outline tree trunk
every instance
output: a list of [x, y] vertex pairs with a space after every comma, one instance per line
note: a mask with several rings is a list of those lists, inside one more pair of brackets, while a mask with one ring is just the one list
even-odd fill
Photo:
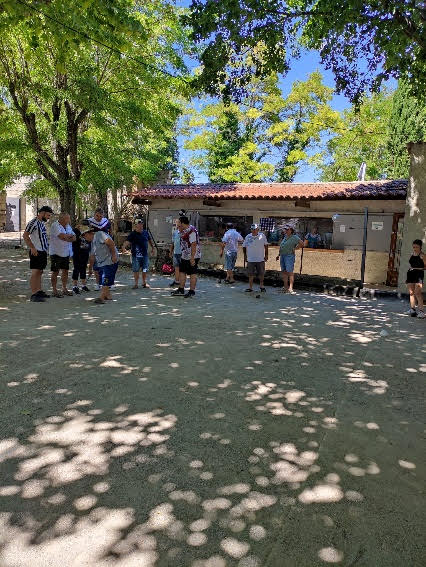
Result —
[[71, 218], [71, 224], [74, 225], [76, 218], [76, 197], [74, 189], [71, 182], [65, 182], [59, 195], [60, 201], [61, 211], [64, 212], [69, 213]]

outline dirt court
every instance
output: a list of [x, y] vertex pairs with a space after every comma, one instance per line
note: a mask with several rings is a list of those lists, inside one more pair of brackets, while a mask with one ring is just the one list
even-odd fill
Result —
[[0, 567], [316, 567], [335, 564], [350, 567], [420, 567], [425, 565], [425, 503], [422, 494], [425, 479], [424, 410], [424, 383], [426, 368], [425, 322], [403, 315], [408, 303], [394, 300], [358, 300], [301, 292], [294, 296], [282, 295], [271, 288], [260, 299], [244, 294], [242, 283], [232, 288], [202, 277], [196, 299], [171, 298], [167, 278], [152, 276], [152, 290], [130, 290], [131, 272], [120, 270], [112, 304], [93, 305], [94, 293], [35, 304], [28, 302], [26, 255], [19, 251], [0, 250], [1, 383], [0, 496]]

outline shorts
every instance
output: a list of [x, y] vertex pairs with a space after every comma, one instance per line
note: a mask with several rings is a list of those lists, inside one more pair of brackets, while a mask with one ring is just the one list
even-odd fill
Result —
[[190, 260], [181, 259], [179, 266], [179, 270], [183, 273], [189, 275], [193, 275], [197, 273], [198, 269], [199, 258], [195, 258], [195, 265], [193, 266], [191, 265]]
[[138, 273], [141, 268], [142, 270], [145, 274], [148, 270], [149, 266], [149, 258], [146, 254], [146, 256], [140, 257], [132, 256], [132, 270], [134, 273]]
[[247, 262], [248, 276], [253, 276], [257, 274], [258, 277], [262, 277], [264, 275], [265, 271], [265, 261], [261, 261], [263, 262]]
[[73, 266], [72, 279], [76, 280], [80, 279], [85, 281], [87, 273], [86, 275], [87, 266], [89, 258], [89, 253], [88, 251], [84, 253], [80, 253], [80, 255], [73, 257]]
[[62, 257], [58, 255], [52, 255], [50, 256], [51, 264], [51, 271], [55, 273], [59, 272], [59, 270], [69, 270], [70, 258], [69, 256], [65, 257]]
[[30, 251], [30, 254], [29, 252], [30, 263], [30, 267], [31, 271], [33, 269], [42, 271], [46, 268], [47, 264], [47, 252], [43, 251], [38, 251], [38, 255], [37, 256], [33, 256]]
[[173, 267], [178, 269], [181, 261], [181, 254], [174, 254], [173, 257]]
[[116, 272], [118, 267], [118, 261], [117, 263], [100, 267], [98, 267], [99, 275], [99, 283], [101, 286], [105, 286], [109, 287], [114, 285]]
[[295, 254], [283, 254], [285, 255], [280, 255], [280, 259], [281, 271], [290, 273], [294, 272], [295, 258]]
[[236, 261], [237, 259], [237, 252], [235, 252], [225, 253], [224, 269], [228, 271], [230, 271], [234, 270]]
[[423, 284], [424, 276], [424, 272], [419, 270], [408, 270], [407, 273], [406, 283], [409, 284]]

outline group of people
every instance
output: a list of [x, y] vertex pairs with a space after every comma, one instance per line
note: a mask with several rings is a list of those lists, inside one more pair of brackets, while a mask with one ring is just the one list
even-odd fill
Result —
[[[100, 297], [95, 300], [96, 303], [103, 303], [111, 298], [110, 288], [113, 284], [118, 265], [118, 253], [110, 233], [111, 227], [110, 221], [104, 217], [102, 209], [98, 208], [92, 217], [88, 219], [88, 227], [72, 228], [70, 215], [64, 212], [60, 213], [57, 221], [53, 222], [49, 237], [45, 225], [54, 213], [50, 206], [43, 206], [38, 211], [37, 216], [28, 223], [23, 234], [23, 238], [29, 249], [31, 276], [30, 280], [31, 294], [30, 300], [34, 302], [44, 302], [51, 296], [42, 289], [42, 275], [47, 266], [49, 254], [50, 260], [52, 294], [55, 299], [91, 291], [87, 285], [87, 272], [89, 268], [89, 277], [94, 271], [96, 279], [96, 289], [101, 289]], [[68, 289], [70, 262], [73, 258], [72, 290]], [[60, 272], [61, 289], [58, 289], [58, 276]], [[81, 288], [77, 285], [80, 279]]]
[[[52, 225], [49, 239], [45, 225], [54, 213], [48, 205], [38, 209], [38, 215], [28, 223], [22, 237], [29, 248], [31, 301], [44, 303], [50, 296], [42, 288], [42, 276], [50, 254], [52, 295], [57, 298], [90, 291], [87, 285], [87, 269], [90, 277], [94, 272], [100, 295], [94, 302], [102, 304], [112, 299], [111, 289], [114, 285], [118, 264], [118, 252], [111, 234], [111, 223], [104, 215], [102, 209], [98, 208], [85, 226], [71, 228], [69, 213], [61, 213]], [[245, 238], [228, 222], [220, 246], [220, 256], [224, 258], [225, 284], [235, 284], [234, 273], [239, 244], [241, 245], [248, 274], [247, 294], [253, 292], [254, 277], [258, 276], [261, 293], [265, 293], [264, 278], [269, 246], [267, 238], [256, 223], [251, 225], [249, 233]], [[176, 222], [170, 250], [174, 268], [174, 279], [169, 286], [177, 288], [171, 292], [172, 296], [195, 297], [198, 267], [201, 256], [200, 238], [197, 228], [191, 224], [187, 216], [183, 215]], [[142, 219], [136, 219], [134, 227], [121, 247], [124, 254], [130, 248], [134, 281], [133, 289], [139, 288], [139, 275], [142, 271], [142, 288], [148, 288], [147, 275], [149, 268], [149, 246], [153, 254], [155, 250], [149, 231], [145, 229]], [[280, 262], [283, 283], [282, 292], [294, 294], [294, 277], [295, 251], [305, 245], [312, 247], [308, 236], [316, 237], [315, 228], [305, 237], [305, 242], [296, 235], [293, 227], [286, 224], [276, 260]], [[425, 318], [422, 295], [426, 256], [422, 251], [422, 240], [414, 240], [406, 280], [410, 298], [409, 315]], [[68, 290], [68, 278], [71, 257], [73, 259], [72, 290]], [[186, 280], [189, 275], [189, 289], [185, 291]], [[60, 272], [61, 289], [58, 289], [58, 276]]]

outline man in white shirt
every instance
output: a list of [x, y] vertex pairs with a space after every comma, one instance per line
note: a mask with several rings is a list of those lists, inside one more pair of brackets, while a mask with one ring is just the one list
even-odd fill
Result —
[[[50, 235], [50, 240], [49, 251], [51, 262], [51, 282], [54, 297], [61, 298], [65, 295], [72, 297], [73, 293], [67, 289], [69, 265], [69, 261], [72, 254], [72, 243], [77, 238], [70, 225], [70, 215], [67, 213], [60, 213], [58, 220], [52, 224]], [[57, 290], [57, 280], [59, 271], [61, 271], [62, 292]]]
[[224, 269], [226, 270], [227, 274], [225, 281], [225, 284], [235, 284], [233, 272], [234, 270], [238, 252], [238, 243], [244, 240], [240, 233], [235, 230], [232, 223], [226, 225], [227, 229], [222, 239], [220, 257], [225, 253]]
[[260, 289], [261, 292], [266, 292], [264, 285], [265, 262], [268, 260], [268, 242], [265, 234], [259, 231], [259, 224], [251, 224], [251, 233], [246, 236], [243, 243], [244, 262], [247, 262], [249, 281], [249, 287], [244, 291], [249, 292], [253, 292], [253, 284], [255, 273], [259, 277]]
[[41, 289], [42, 274], [47, 265], [47, 256], [49, 245], [45, 224], [50, 218], [54, 211], [48, 206], [43, 206], [38, 211], [37, 216], [28, 223], [23, 234], [23, 238], [30, 250], [29, 254], [31, 274], [30, 282], [31, 292], [31, 301], [36, 302], [43, 302], [50, 296]]

